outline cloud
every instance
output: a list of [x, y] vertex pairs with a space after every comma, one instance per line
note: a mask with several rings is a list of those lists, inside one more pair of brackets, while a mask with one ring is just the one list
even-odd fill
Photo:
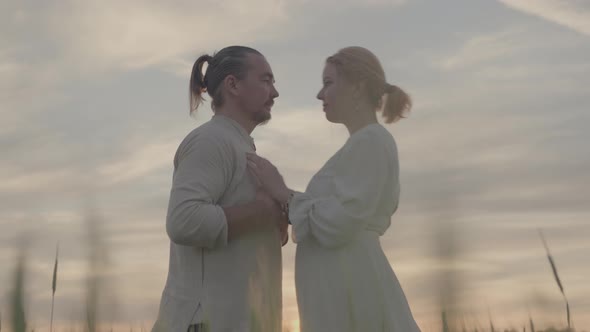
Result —
[[119, 159], [107, 164], [99, 166], [98, 170], [99, 178], [104, 179], [105, 183], [111, 184], [123, 181], [128, 181], [151, 174], [165, 167], [170, 168], [172, 164], [172, 160], [178, 143], [174, 141], [172, 142], [157, 142], [146, 144], [138, 145], [138, 148], [132, 149], [130, 153]]
[[66, 52], [88, 68], [100, 68], [104, 66], [133, 69], [174, 61], [175, 57], [197, 51], [202, 52], [210, 52], [225, 45], [234, 43], [245, 44], [275, 38], [282, 32], [281, 26], [287, 19], [283, 3], [273, 0], [258, 0], [246, 3], [233, 1], [185, 1], [177, 5], [165, 4], [155, 1], [134, 1], [122, 3], [115, 1], [85, 2], [69, 1], [53, 8], [51, 18], [52, 33], [61, 39]]
[[195, 56], [205, 52], [212, 52], [230, 44], [245, 44], [258, 43], [285, 36], [285, 25], [290, 21], [285, 9], [285, 2], [272, 0], [257, 0], [253, 2], [227, 1], [183, 1], [177, 5], [165, 4], [155, 1], [100, 1], [82, 2], [66, 0], [41, 5], [31, 2], [11, 2], [2, 4], [0, 38], [4, 42], [0, 49], [0, 111], [5, 125], [0, 129], [0, 134], [10, 134], [17, 128], [29, 125], [28, 120], [35, 114], [66, 101], [70, 96], [64, 86], [71, 83], [97, 79], [109, 73], [157, 67], [177, 74], [181, 69], [185, 77]]
[[330, 6], [333, 8], [336, 6], [340, 9], [345, 8], [349, 9], [352, 7], [367, 7], [371, 8], [375, 7], [392, 6], [398, 6], [403, 5], [409, 2], [408, 0], [324, 0], [320, 1], [306, 0], [295, 0], [294, 3], [301, 5]]
[[517, 28], [492, 33], [488, 35], [479, 36], [472, 38], [465, 42], [463, 46], [458, 50], [454, 51], [452, 55], [446, 57], [439, 61], [435, 61], [439, 67], [447, 71], [467, 68], [471, 68], [512, 55], [520, 50], [526, 50], [530, 43], [523, 42], [519, 35], [522, 30]]
[[[207, 51], [234, 42], [248, 43], [262, 38], [276, 36], [277, 29], [268, 29], [286, 20], [281, 3], [273, 0], [257, 0], [255, 4], [229, 1], [202, 1], [198, 2], [186, 1], [176, 5], [162, 4], [156, 1], [134, 1], [122, 3], [114, 1], [88, 2], [66, 1], [58, 2], [48, 6], [45, 11], [36, 11], [34, 7], [20, 10], [26, 12], [23, 19], [15, 23], [23, 26], [36, 19], [43, 23], [40, 37], [51, 40], [57, 51], [68, 63], [81, 65], [80, 70], [87, 71], [94, 71], [111, 66], [115, 68], [140, 68], [164, 61], [169, 58], [196, 50]], [[232, 28], [228, 30], [228, 23]]]
[[[122, 3], [114, 0], [85, 2], [65, 0], [46, 5], [42, 8], [25, 2], [8, 5], [4, 13], [7, 30], [3, 37], [7, 37], [8, 45], [18, 50], [42, 48], [45, 54], [53, 53], [60, 63], [60, 69], [68, 71], [76, 70], [82, 73], [99, 73], [106, 69], [137, 69], [157, 65], [166, 68], [184, 64], [184, 57], [194, 58], [199, 53], [210, 52], [230, 44], [259, 44], [267, 41], [286, 38], [296, 23], [290, 13], [316, 7], [317, 3], [305, 0], [291, 2], [272, 0], [256, 0], [247, 2], [228, 0], [179, 1], [175, 4], [164, 4], [157, 1], [147, 1], [133, 0]], [[404, 0], [374, 0], [368, 1], [349, 0], [338, 3], [339, 8], [385, 6], [398, 6], [408, 2]], [[24, 38], [35, 36], [39, 45], [29, 45], [23, 42]], [[319, 5], [332, 6], [337, 2], [327, 1]]]
[[15, 134], [31, 124], [28, 120], [35, 113], [43, 110], [49, 105], [58, 105], [66, 99], [65, 93], [58, 88], [62, 81], [57, 68], [44, 64], [34, 64], [19, 58], [19, 52], [8, 50], [2, 50], [0, 45], [0, 114], [3, 123], [0, 127], [0, 137]]
[[[565, 38], [561, 35], [550, 31], [541, 32], [537, 29], [521, 25], [515, 25], [499, 30], [472, 36], [468, 35], [460, 46], [449, 49], [444, 53], [438, 53], [430, 54], [426, 60], [435, 68], [446, 72], [457, 71], [484, 71], [491, 67], [497, 71], [496, 75], [507, 77], [524, 77], [533, 70], [539, 70], [555, 72], [567, 71], [571, 65], [588, 68], [587, 63], [563, 63], [552, 57], [557, 50], [570, 49], [579, 45], [580, 40], [575, 38]], [[538, 68], [542, 63], [546, 68]], [[544, 34], [543, 38], [539, 38], [540, 33]], [[550, 66], [545, 62], [552, 61]]]
[[[290, 171], [300, 171], [307, 172], [310, 176], [320, 169], [327, 160], [332, 155], [343, 145], [348, 137], [348, 133], [343, 125], [334, 125], [327, 121], [318, 101], [316, 108], [302, 108], [273, 110], [273, 118], [268, 124], [255, 130], [253, 134], [258, 152], [276, 163], [278, 167]], [[275, 139], [280, 136], [280, 143]]]
[[584, 0], [565, 0], [561, 1], [543, 0], [498, 0], [507, 6], [516, 10], [539, 17], [554, 23], [564, 26], [587, 36], [590, 36], [590, 3]]

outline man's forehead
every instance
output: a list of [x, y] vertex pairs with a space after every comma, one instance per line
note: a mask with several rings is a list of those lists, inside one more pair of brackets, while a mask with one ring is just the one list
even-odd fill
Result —
[[264, 56], [257, 54], [252, 53], [248, 54], [248, 61], [251, 67], [252, 68], [262, 72], [268, 72], [272, 73], [272, 71], [270, 65]]

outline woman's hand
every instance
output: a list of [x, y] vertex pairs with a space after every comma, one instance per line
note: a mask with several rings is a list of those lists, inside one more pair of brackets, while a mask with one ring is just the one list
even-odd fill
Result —
[[271, 196], [274, 199], [282, 204], [286, 203], [290, 195], [290, 191], [287, 187], [282, 177], [274, 165], [266, 159], [251, 153], [247, 153], [248, 167], [252, 174], [254, 174], [262, 186]]
[[284, 247], [288, 242], [289, 239], [288, 228], [289, 225], [287, 221], [287, 218], [286, 217], [282, 219], [286, 222], [282, 222], [279, 227], [281, 243]]

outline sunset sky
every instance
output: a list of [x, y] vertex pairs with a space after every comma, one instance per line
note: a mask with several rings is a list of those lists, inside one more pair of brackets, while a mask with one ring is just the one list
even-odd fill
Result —
[[[389, 82], [400, 86], [412, 95], [415, 105], [409, 118], [387, 127], [398, 141], [403, 198], [381, 243], [404, 289], [422, 331], [437, 331], [440, 315], [439, 298], [444, 272], [452, 267], [467, 325], [489, 326], [489, 315], [497, 326], [522, 328], [530, 312], [537, 325], [566, 325], [563, 300], [554, 279], [537, 229], [543, 229], [571, 306], [573, 323], [580, 330], [590, 330], [590, 130], [590, 0], [306, 0], [50, 1], [0, 1], [0, 309], [3, 327], [9, 316], [9, 297], [20, 234], [28, 236], [27, 290], [29, 321], [36, 331], [49, 331], [51, 280], [56, 244], [61, 245], [55, 315], [56, 325], [63, 326], [83, 317], [88, 248], [87, 217], [96, 218], [108, 255], [107, 308], [102, 321], [128, 331], [130, 326], [151, 328], [167, 273], [169, 241], [165, 232], [165, 218], [176, 147], [189, 131], [211, 118], [210, 107], [203, 107], [193, 119], [188, 114], [188, 83], [193, 62], [200, 55], [234, 44], [252, 46], [264, 54], [274, 70], [278, 92], [270, 123], [253, 131], [258, 152], [275, 163], [290, 186], [302, 191], [313, 174], [347, 140], [346, 128], [326, 122], [317, 96], [324, 59], [344, 46], [364, 46], [380, 57]], [[298, 319], [293, 277], [295, 244], [284, 246], [283, 318], [286, 326], [297, 332]], [[456, 254], [451, 262], [441, 259], [441, 234], [452, 239]]]

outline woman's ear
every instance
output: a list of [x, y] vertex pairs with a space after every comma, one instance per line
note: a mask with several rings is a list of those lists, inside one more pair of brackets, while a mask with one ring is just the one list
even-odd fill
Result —
[[351, 92], [352, 97], [356, 100], [359, 100], [361, 97], [366, 86], [366, 82], [362, 81], [355, 83], [352, 87], [352, 94]]

